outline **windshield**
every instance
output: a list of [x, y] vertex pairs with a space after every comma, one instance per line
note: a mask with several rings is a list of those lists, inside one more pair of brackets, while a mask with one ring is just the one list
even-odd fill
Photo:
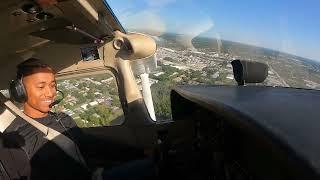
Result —
[[232, 0], [228, 1], [218, 0], [205, 0], [201, 1], [191, 0], [142, 0], [138, 1], [126, 0], [109, 0], [108, 2], [124, 28], [128, 31], [140, 32], [151, 35], [156, 41], [158, 46], [156, 54], [157, 66], [148, 72], [151, 84], [152, 93], [157, 117], [170, 117], [169, 98], [170, 88], [178, 84], [236, 85], [230, 61], [236, 59], [264, 62], [269, 66], [267, 79], [259, 85], [293, 87], [315, 89], [320, 89], [320, 54], [319, 47], [320, 35], [319, 31], [320, 25], [320, 2], [316, 0], [304, 1], [281, 0], [255, 1], [244, 1]]

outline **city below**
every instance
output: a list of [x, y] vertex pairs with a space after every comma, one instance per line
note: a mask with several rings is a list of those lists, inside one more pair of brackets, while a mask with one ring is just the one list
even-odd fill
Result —
[[[236, 85], [233, 75], [231, 60], [238, 59], [262, 62], [267, 64], [269, 68], [267, 79], [263, 83], [255, 85], [291, 87], [313, 89], [320, 89], [320, 64], [314, 61], [291, 55], [271, 50], [228, 41], [217, 41], [213, 39], [203, 38], [196, 38], [192, 40], [192, 46], [181, 43], [180, 36], [172, 34], [167, 34], [157, 37], [153, 37], [157, 40], [158, 47], [155, 55], [155, 59], [151, 59], [151, 63], [140, 63], [139, 67], [147, 64], [151, 64], [149, 75], [154, 106], [157, 119], [171, 119], [170, 92], [174, 86], [186, 84], [193, 85], [205, 84], [206, 85]], [[109, 75], [99, 75], [85, 78], [64, 80], [58, 82], [58, 88], [66, 94], [65, 100], [54, 109], [62, 111], [72, 116], [79, 126], [85, 127], [113, 125], [122, 123], [124, 118], [115, 81], [113, 77]], [[141, 80], [139, 76], [140, 72], [135, 72], [137, 83], [141, 90]], [[138, 67], [133, 67], [134, 72]]]

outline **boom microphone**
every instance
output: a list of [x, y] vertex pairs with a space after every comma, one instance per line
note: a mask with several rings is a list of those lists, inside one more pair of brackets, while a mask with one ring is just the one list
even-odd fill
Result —
[[52, 107], [55, 105], [60, 103], [64, 98], [64, 93], [62, 91], [58, 90], [56, 91], [61, 93], [62, 98], [56, 100], [49, 106]]

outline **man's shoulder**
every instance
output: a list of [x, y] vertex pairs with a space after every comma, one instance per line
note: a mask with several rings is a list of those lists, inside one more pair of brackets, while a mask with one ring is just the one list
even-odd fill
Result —
[[[48, 122], [53, 120], [57, 121], [61, 121], [65, 126], [70, 128], [74, 127], [78, 126], [77, 125], [74, 120], [73, 120], [71, 116], [67, 115], [66, 113], [60, 112], [50, 112], [49, 116], [45, 118], [47, 119], [46, 121]], [[17, 131], [20, 131], [18, 130], [27, 126], [33, 126], [31, 125], [23, 119], [21, 117], [17, 116], [9, 126], [8, 126], [4, 132], [5, 133]], [[46, 125], [46, 124], [47, 123], [43, 124]]]
[[21, 118], [22, 117], [17, 116], [12, 122], [5, 130], [4, 133], [17, 131], [21, 128], [26, 126], [29, 125], [26, 121]]

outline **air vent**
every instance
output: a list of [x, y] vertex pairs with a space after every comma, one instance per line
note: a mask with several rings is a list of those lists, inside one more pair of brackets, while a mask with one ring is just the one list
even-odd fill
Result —
[[50, 19], [54, 17], [54, 15], [49, 13], [41, 12], [42, 13], [38, 13], [36, 16], [36, 18], [42, 20], [46, 20]]
[[42, 10], [42, 8], [34, 4], [26, 4], [22, 6], [21, 9], [25, 12], [31, 14], [36, 14], [41, 12]]

